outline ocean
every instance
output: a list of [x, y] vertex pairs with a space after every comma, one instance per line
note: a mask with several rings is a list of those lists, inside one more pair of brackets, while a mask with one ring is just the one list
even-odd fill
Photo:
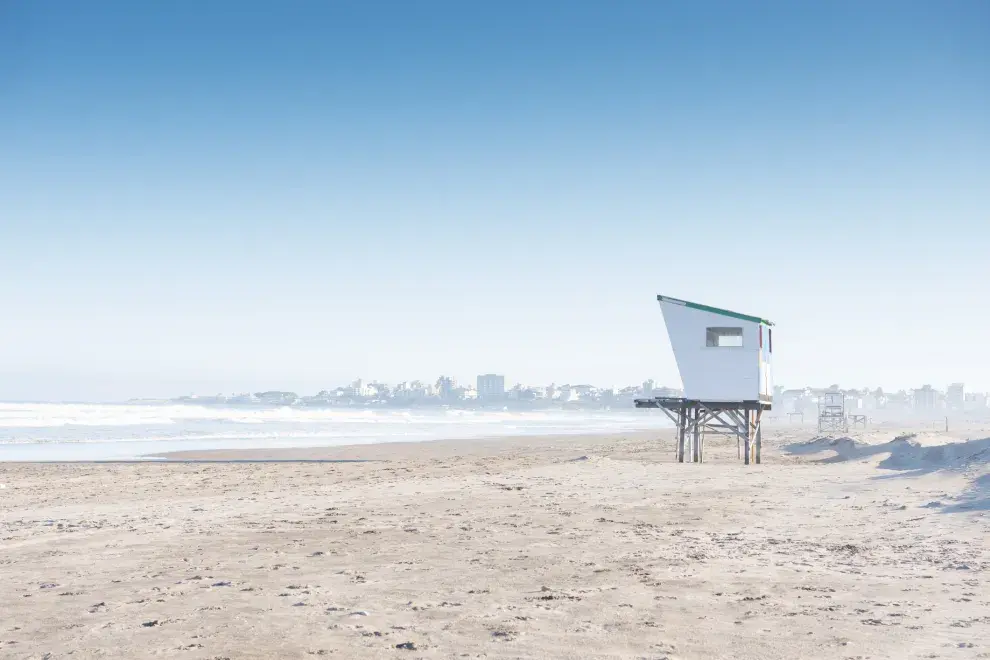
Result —
[[497, 437], [609, 433], [668, 427], [669, 423], [660, 411], [643, 410], [599, 411], [512, 411], [433, 409], [383, 410], [322, 408], [213, 406], [170, 404], [0, 403], [0, 461], [69, 461], [136, 460], [165, 452], [191, 450], [318, 447], [360, 444]]

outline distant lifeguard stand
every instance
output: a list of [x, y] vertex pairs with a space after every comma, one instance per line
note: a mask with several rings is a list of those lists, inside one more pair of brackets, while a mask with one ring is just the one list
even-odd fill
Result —
[[[824, 434], [847, 433], [849, 429], [848, 420], [845, 409], [845, 395], [841, 392], [825, 392], [819, 397], [818, 408], [818, 432]], [[865, 427], [865, 416], [863, 416], [863, 427]]]
[[744, 463], [761, 463], [763, 412], [771, 409], [773, 388], [772, 373], [772, 323], [766, 319], [660, 295], [658, 297], [682, 382], [684, 396], [679, 398], [663, 397], [635, 400], [636, 408], [661, 408], [677, 426], [677, 461], [682, 462], [704, 462], [704, 432], [732, 434], [745, 444]]

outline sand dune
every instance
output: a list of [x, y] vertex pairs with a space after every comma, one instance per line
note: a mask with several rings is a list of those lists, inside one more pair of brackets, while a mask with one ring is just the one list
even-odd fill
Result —
[[192, 658], [990, 658], [990, 523], [986, 441], [903, 435], [891, 429], [842, 440], [814, 440], [798, 431], [768, 432], [764, 465], [746, 468], [735, 461], [735, 441], [709, 441], [710, 464], [673, 464], [671, 438], [632, 434], [621, 437], [543, 438], [247, 453], [240, 458], [371, 459], [365, 463], [316, 463], [0, 465], [0, 658], [162, 657]]
[[909, 433], [896, 436], [888, 442], [862, 442], [849, 437], [832, 438], [824, 437], [789, 445], [784, 449], [793, 454], [809, 455], [825, 451], [835, 452], [830, 461], [858, 460], [883, 454], [888, 455], [877, 467], [904, 470], [932, 470], [955, 469], [971, 466], [975, 467], [990, 464], [990, 437], [970, 440], [955, 440], [934, 434], [923, 435]]

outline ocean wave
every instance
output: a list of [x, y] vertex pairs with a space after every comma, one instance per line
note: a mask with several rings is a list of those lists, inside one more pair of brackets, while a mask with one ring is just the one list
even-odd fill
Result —
[[279, 408], [245, 408], [175, 404], [0, 404], [0, 460], [97, 460], [188, 449], [306, 447], [515, 436], [561, 435], [619, 432], [670, 425], [665, 418], [640, 412], [579, 411], [399, 410], [362, 410]]
[[420, 411], [401, 410], [395, 411], [291, 408], [293, 407], [244, 408], [179, 404], [20, 404], [0, 403], [0, 428], [50, 428], [72, 426], [161, 426], [195, 422], [250, 424], [283, 423], [313, 424], [318, 423], [380, 424], [384, 423], [485, 424], [505, 420], [525, 420], [531, 422], [604, 418], [617, 420], [626, 415], [641, 420], [644, 416], [625, 413], [603, 413], [576, 411], [488, 411], [454, 410]]

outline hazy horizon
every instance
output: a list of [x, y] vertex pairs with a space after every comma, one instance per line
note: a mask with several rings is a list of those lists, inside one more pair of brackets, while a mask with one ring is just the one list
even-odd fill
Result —
[[775, 321], [775, 382], [790, 387], [819, 384], [896, 389], [964, 382], [969, 390], [990, 391], [990, 313], [983, 303], [990, 281], [990, 3], [975, 1], [612, 3], [193, 2], [160, 4], [105, 1], [49, 8], [33, 3], [6, 3], [0, 10], [0, 264], [0, 401], [104, 401], [279, 389], [311, 393], [362, 377], [390, 382], [450, 375], [464, 381], [495, 370], [513, 383], [678, 384], [678, 376], [655, 294], [661, 293], [761, 316]]
[[[316, 390], [303, 390], [274, 387], [259, 388], [255, 390], [182, 392], [155, 396], [137, 396], [113, 399], [64, 399], [18, 398], [0, 399], [0, 404], [27, 405], [60, 405], [110, 405], [149, 402], [168, 404], [196, 403], [186, 400], [190, 397], [202, 397], [205, 402], [215, 396], [235, 396], [273, 392], [293, 393], [303, 398], [349, 385], [344, 383], [325, 385]], [[791, 383], [778, 385], [785, 390], [816, 389], [827, 389], [837, 386], [841, 390], [881, 390], [887, 395], [903, 392], [910, 393], [927, 385], [944, 394], [947, 387], [959, 383], [955, 381], [951, 383], [919, 383], [906, 387], [886, 387], [881, 383], [850, 384], [841, 382], [833, 383]], [[518, 383], [506, 380], [506, 391], [518, 385], [529, 387], [590, 385], [597, 388], [608, 388], [641, 387], [649, 378], [639, 382], [616, 384], [603, 384], [590, 382], [586, 380], [569, 382], [553, 381], [546, 383]], [[679, 388], [683, 386], [676, 374], [674, 380], [669, 382], [659, 382], [654, 379], [654, 388], [659, 389], [667, 387]], [[990, 392], [969, 386], [964, 383], [966, 393], [990, 394]], [[398, 382], [410, 383], [415, 381], [432, 385], [436, 379], [407, 379]], [[397, 384], [374, 379], [355, 379], [370, 383], [383, 383], [389, 387]], [[455, 379], [455, 384], [473, 386], [474, 379]], [[409, 404], [415, 407], [429, 399], [410, 399]], [[487, 403], [500, 405], [509, 402], [498, 399]], [[255, 405], [271, 405], [279, 407], [287, 405], [283, 403], [265, 404], [259, 402]], [[475, 399], [460, 399], [452, 402], [471, 403]], [[545, 400], [544, 404], [559, 404], [568, 402]], [[364, 410], [365, 405], [355, 404], [352, 408]], [[240, 406], [243, 402], [235, 402], [229, 405]], [[227, 405], [217, 402], [209, 402], [213, 405]], [[528, 402], [537, 405], [541, 401]], [[538, 407], [531, 410], [542, 409]], [[590, 407], [585, 410], [595, 409]]]

